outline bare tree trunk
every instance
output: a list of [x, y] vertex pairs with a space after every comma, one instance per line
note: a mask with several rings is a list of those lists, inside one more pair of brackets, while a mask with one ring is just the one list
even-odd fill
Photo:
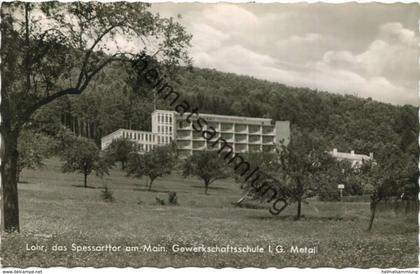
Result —
[[298, 203], [297, 210], [297, 214], [295, 219], [298, 220], [300, 219], [301, 215], [301, 202], [302, 204], [301, 199], [300, 197], [297, 202]]
[[87, 176], [88, 176], [85, 172], [84, 174], [84, 187], [87, 188]]
[[151, 191], [153, 182], [155, 180], [150, 179], [148, 187], [148, 191]]
[[3, 212], [4, 230], [7, 232], [20, 231], [19, 222], [18, 190], [17, 187], [17, 169], [18, 153], [17, 149], [18, 133], [7, 133], [3, 132], [3, 140], [2, 145], [4, 150], [4, 154], [2, 158], [1, 170], [3, 198]]
[[73, 117], [72, 122], [73, 120], [73, 126], [72, 124], [73, 129], [73, 133], [77, 136], [77, 121], [76, 117]]
[[82, 136], [81, 127], [81, 122], [79, 118], [76, 118], [77, 124], [77, 133], [78, 131], [77, 136], [80, 136], [78, 137]]
[[208, 194], [209, 181], [205, 181], [205, 194]]
[[369, 224], [368, 231], [370, 232], [373, 226], [373, 224], [375, 216], [376, 211], [377, 203], [376, 201], [371, 201], [370, 207], [371, 213]]

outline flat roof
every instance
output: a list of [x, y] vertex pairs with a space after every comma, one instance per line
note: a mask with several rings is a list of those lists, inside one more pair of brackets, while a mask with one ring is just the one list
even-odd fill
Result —
[[329, 153], [333, 156], [337, 158], [339, 158], [351, 160], [366, 160], [370, 159], [370, 156], [362, 154], [354, 154], [343, 152], [337, 152], [335, 153], [331, 151]]
[[139, 133], [153, 135], [157, 135], [157, 133], [154, 133], [150, 131], [146, 131], [136, 130], [120, 128], [120, 129], [117, 130], [113, 132], [102, 137], [101, 136], [101, 140], [112, 135], [114, 135], [118, 133], [119, 132], [124, 131], [128, 131], [132, 133]]
[[[262, 118], [252, 117], [242, 116], [224, 115], [214, 114], [198, 113], [199, 117], [206, 118], [210, 118], [208, 121], [214, 120], [212, 118], [214, 118], [226, 120], [234, 120], [238, 122], [259, 122], [259, 123], [263, 122], [270, 123], [270, 126], [273, 119], [267, 118]], [[164, 112], [169, 113], [167, 112], [174, 113], [178, 116], [181, 116], [178, 112], [174, 111], [162, 110], [156, 110], [152, 112]], [[191, 112], [186, 112], [183, 116], [187, 116], [191, 114]]]

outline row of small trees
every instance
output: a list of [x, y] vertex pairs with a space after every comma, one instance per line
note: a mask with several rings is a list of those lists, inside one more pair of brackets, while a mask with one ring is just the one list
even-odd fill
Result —
[[180, 169], [184, 177], [194, 176], [200, 178], [204, 184], [204, 189], [207, 195], [210, 184], [219, 179], [228, 178], [231, 174], [229, 167], [220, 159], [217, 152], [207, 152], [195, 153], [184, 161], [179, 165], [179, 158], [175, 145], [159, 146], [146, 153], [140, 153], [138, 146], [133, 142], [127, 139], [122, 138], [113, 140], [105, 151], [106, 156], [111, 163], [120, 162], [123, 170], [126, 170], [128, 176], [139, 178], [144, 177], [148, 177], [147, 186], [148, 190], [150, 191], [154, 182], [158, 178], [169, 174], [176, 169]]
[[[170, 174], [174, 169], [178, 162], [178, 157], [176, 149], [173, 145], [163, 146], [159, 146], [149, 152], [140, 151], [138, 145], [134, 142], [124, 138], [117, 139], [112, 141], [105, 151], [101, 151], [93, 140], [77, 136], [67, 130], [62, 129], [54, 138], [38, 132], [30, 130], [24, 131], [19, 140], [19, 146], [18, 177], [23, 168], [33, 169], [45, 166], [43, 160], [57, 154], [63, 162], [62, 168], [62, 172], [67, 173], [79, 173], [83, 175], [84, 188], [88, 186], [88, 177], [92, 174], [101, 177], [105, 175], [109, 175], [110, 168], [119, 162], [121, 165], [122, 170], [126, 171], [127, 175], [138, 178], [147, 177], [148, 180], [146, 185], [149, 191], [152, 189], [153, 184], [157, 178]], [[218, 179], [229, 177], [228, 168], [218, 157], [217, 153], [200, 153], [195, 154], [185, 161], [181, 167], [183, 176], [196, 176], [203, 180], [205, 188], [205, 192], [207, 195], [209, 185]]]
[[[322, 195], [337, 195], [337, 184], [344, 183], [349, 186], [356, 184], [370, 195], [370, 203], [371, 215], [368, 230], [371, 231], [378, 202], [395, 197], [405, 197], [405, 199], [417, 199], [418, 190], [417, 179], [419, 174], [416, 165], [417, 159], [411, 155], [403, 152], [395, 145], [389, 144], [381, 151], [376, 154], [375, 160], [364, 161], [360, 166], [353, 166], [348, 162], [335, 160], [328, 152], [329, 148], [317, 132], [293, 131], [291, 141], [287, 146], [283, 144], [279, 147], [278, 153], [263, 155], [259, 154], [249, 155], [248, 160], [255, 166], [263, 167], [266, 172], [277, 180], [268, 181], [270, 187], [281, 190], [276, 198], [284, 198], [290, 203], [297, 203], [296, 219], [301, 218], [301, 204], [308, 198]], [[252, 198], [261, 200], [263, 193], [254, 191], [250, 181], [242, 181], [243, 186]]]
[[[315, 132], [294, 132], [293, 137], [288, 146], [282, 145], [276, 153], [251, 153], [242, 156], [253, 166], [260, 168], [277, 180], [271, 182], [273, 188], [283, 190], [277, 195], [287, 198], [288, 203], [297, 203], [296, 220], [301, 217], [302, 209], [301, 204], [308, 198], [316, 196], [326, 196], [337, 195], [337, 183], [344, 183], [352, 188], [356, 177], [359, 188], [366, 189], [371, 199], [371, 216], [369, 226], [371, 230], [378, 202], [393, 196], [404, 196], [409, 198], [417, 193], [416, 182], [417, 171], [415, 159], [401, 152], [393, 146], [389, 146], [384, 153], [377, 155], [375, 161], [368, 161], [357, 168], [352, 167], [348, 162], [336, 160], [328, 154], [328, 150], [321, 138]], [[232, 177], [243, 186], [247, 197], [262, 201], [267, 197], [262, 197], [261, 192], [253, 191], [255, 187], [234, 172], [218, 152], [214, 151], [195, 153], [179, 165], [176, 147], [172, 145], [157, 147], [149, 152], [141, 152], [135, 142], [123, 138], [114, 140], [105, 151], [101, 151], [92, 140], [81, 137], [77, 137], [64, 131], [59, 137], [55, 147], [63, 150], [59, 153], [64, 162], [62, 172], [79, 172], [83, 175], [86, 188], [88, 176], [94, 172], [98, 177], [108, 173], [109, 168], [117, 162], [121, 162], [122, 169], [126, 171], [127, 175], [138, 178], [147, 177], [147, 187], [150, 192], [156, 179], [171, 173], [175, 169], [180, 169], [183, 177], [194, 176], [200, 178], [204, 184], [204, 191], [207, 195], [210, 184], [218, 180]], [[21, 135], [20, 149], [19, 170], [25, 167], [32, 168], [42, 165], [42, 158], [51, 154], [48, 144], [51, 140], [41, 134], [28, 134]], [[32, 140], [37, 140], [37, 146], [31, 146]]]
[[83, 137], [76, 136], [71, 132], [63, 127], [54, 137], [32, 130], [24, 130], [19, 139], [19, 144], [18, 148], [19, 152], [17, 178], [24, 168], [33, 169], [45, 166], [43, 160], [52, 156], [58, 155], [63, 162], [62, 168], [62, 172], [67, 173], [77, 172], [83, 174], [84, 183], [84, 187], [87, 187], [87, 177], [93, 173], [100, 177], [109, 173], [109, 169], [113, 163], [113, 159], [102, 153], [94, 141]]

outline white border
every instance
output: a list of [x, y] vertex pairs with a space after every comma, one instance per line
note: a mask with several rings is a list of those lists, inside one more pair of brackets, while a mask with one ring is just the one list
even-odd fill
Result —
[[[117, 268], [113, 267], [99, 268], [86, 267], [66, 268], [62, 267], [40, 268], [35, 267], [26, 269], [14, 268], [1, 268], [2, 273], [18, 274], [23, 273], [28, 274], [59, 273], [76, 273], [81, 274], [90, 273], [103, 273], [107, 274], [122, 273], [186, 273], [193, 273], [202, 272], [203, 274], [212, 273], [251, 273], [255, 274], [260, 273], [277, 273], [281, 272], [292, 273], [335, 273], [337, 272], [349, 274], [356, 273], [387, 273], [391, 274], [408, 273], [414, 273], [418, 274], [419, 268], [399, 269], [395, 268], [384, 269], [374, 268], [365, 269], [355, 268], [345, 268], [341, 269], [335, 268], [298, 268], [294, 267], [280, 268], [255, 268], [251, 267], [239, 269], [229, 268], [231, 267], [219, 269], [208, 267], [163, 268], [143, 267], [145, 268]], [[355, 3], [378, 3], [389, 4], [400, 3], [409, 4], [416, 3], [420, 6], [420, 2], [412, 0], [402, 0], [398, 1], [392, 0], [387, 1], [385, 0], [374, 1], [366, 0], [358, 0], [354, 1], [348, 0], [334, 0], [326, 1], [308, 0], [304, 1], [298, 0], [257, 0], [253, 1], [241, 0], [231, 0], [227, 1], [209, 0], [205, 1], [199, 0], [185, 0], [181, 1], [175, 0], [170, 1], [160, 0], [146, 0], [146, 2], [152, 3], [163, 3], [167, 2], [178, 3], [250, 3], [321, 3], [332, 4]], [[418, 85], [418, 95], [420, 100], [420, 80]], [[97, 0], [100, 2], [115, 2], [111, 0]], [[419, 228], [420, 226], [420, 211], [418, 216]], [[419, 70], [420, 68], [420, 48], [419, 50]], [[65, 0], [59, 2], [73, 2], [70, 0]], [[420, 146], [420, 135], [417, 140]], [[43, 2], [38, 0], [34, 0], [31, 2]], [[125, 0], [128, 2], [138, 2], [131, 0]], [[420, 17], [419, 20], [419, 27], [418, 31], [420, 32]], [[419, 266], [420, 268], [420, 252], [419, 254]], [[420, 156], [419, 158], [419, 171], [420, 169]], [[0, 236], [0, 249], [1, 247], [1, 234]], [[12, 2], [8, 0], [0, 2]], [[419, 121], [420, 119], [420, 107], [419, 109]], [[420, 244], [420, 232], [419, 234], [419, 246]], [[1, 176], [0, 178], [0, 189], [1, 187]], [[0, 203], [2, 197], [0, 192]], [[420, 177], [418, 181], [420, 187]], [[2, 146], [0, 138], [0, 147]], [[83, 3], [88, 1], [82, 0]]]
[[29, 274], [66, 274], [70, 273], [85, 274], [99, 273], [104, 274], [127, 273], [129, 274], [148, 273], [159, 274], [163, 273], [180, 274], [180, 273], [195, 274], [198, 272], [203, 273], [233, 274], [240, 273], [247, 273], [258, 274], [262, 273], [267, 274], [283, 272], [290, 273], [316, 274], [333, 273], [339, 272], [345, 274], [354, 274], [355, 272], [364, 274], [367, 273], [402, 274], [418, 274], [418, 269], [414, 268], [404, 269], [403, 270], [394, 268], [384, 270], [377, 268], [364, 269], [350, 268], [339, 269], [333, 268], [299, 268], [291, 267], [279, 269], [275, 268], [269, 268], [263, 269], [250, 267], [241, 269], [231, 268], [225, 268], [219, 269], [207, 267], [166, 268], [154, 268], [150, 267], [140, 268], [117, 268], [113, 267], [101, 268], [95, 268], [89, 267], [85, 268], [79, 267], [75, 268], [54, 267], [50, 268], [28, 268], [24, 269], [10, 268], [6, 268], [2, 269], [2, 273], [18, 274], [22, 273]]

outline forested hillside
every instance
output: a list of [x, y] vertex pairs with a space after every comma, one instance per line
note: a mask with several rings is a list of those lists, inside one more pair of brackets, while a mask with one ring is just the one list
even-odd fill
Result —
[[352, 96], [344, 96], [302, 88], [293, 88], [280, 84], [232, 74], [223, 73], [212, 70], [193, 69], [195, 71], [186, 71], [182, 73], [178, 89], [183, 91], [194, 104], [203, 112], [261, 117], [268, 117], [278, 120], [290, 120], [292, 126], [310, 130], [317, 130], [324, 136], [329, 144], [345, 151], [352, 149], [364, 153], [371, 151], [376, 151], [386, 144], [395, 144], [405, 151], [417, 149], [417, 109], [412, 106], [396, 106], [375, 101], [371, 99], [363, 99]]
[[[407, 105], [399, 106], [382, 103], [370, 99], [364, 99], [348, 95], [344, 96], [303, 88], [290, 87], [280, 84], [213, 70], [193, 68], [194, 69], [181, 68], [171, 82], [177, 91], [181, 93], [191, 106], [198, 107], [199, 112], [260, 117], [267, 117], [277, 120], [290, 120], [292, 127], [319, 132], [331, 148], [335, 147], [342, 151], [354, 150], [358, 153], [381, 152], [388, 146], [396, 146], [404, 152], [417, 156], [417, 136], [418, 128], [416, 107]], [[35, 120], [49, 121], [52, 116], [57, 122], [60, 120], [75, 130], [97, 139], [119, 128], [150, 130], [150, 115], [154, 107], [153, 92], [146, 88], [137, 86], [115, 66], [100, 75], [87, 92], [80, 96], [68, 97], [41, 111]], [[157, 108], [171, 109], [163, 100], [157, 100]]]

